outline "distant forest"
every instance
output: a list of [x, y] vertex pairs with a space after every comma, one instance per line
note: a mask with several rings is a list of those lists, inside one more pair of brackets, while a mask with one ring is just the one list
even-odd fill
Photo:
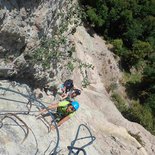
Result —
[[130, 120], [140, 123], [154, 134], [155, 134], [155, 0], [80, 0], [81, 5], [84, 9], [86, 16], [86, 21], [89, 22], [96, 32], [112, 43], [114, 47], [113, 52], [121, 58], [120, 62], [121, 66], [126, 73], [133, 74], [132, 70], [134, 67], [135, 73], [140, 73], [140, 78], [134, 81], [128, 81], [125, 86], [132, 92], [131, 96], [140, 104], [133, 108], [137, 110], [135, 113], [130, 109], [130, 113], [126, 115]]

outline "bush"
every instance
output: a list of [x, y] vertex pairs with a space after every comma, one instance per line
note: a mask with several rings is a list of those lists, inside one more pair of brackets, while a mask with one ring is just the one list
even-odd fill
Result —
[[98, 16], [96, 12], [98, 11], [94, 8], [90, 7], [88, 7], [87, 14], [90, 20], [93, 25], [99, 27], [103, 26], [104, 22], [105, 23], [104, 19], [100, 16]]
[[135, 60], [136, 59], [137, 62], [144, 59], [146, 56], [150, 55], [153, 51], [152, 46], [147, 42], [141, 41], [139, 40], [133, 44], [133, 50], [132, 54], [133, 52], [132, 56]]
[[151, 109], [147, 106], [140, 105], [138, 102], [133, 102], [127, 114], [126, 113], [126, 118], [127, 118], [132, 121], [135, 122], [136, 122], [142, 125], [147, 129], [152, 132], [154, 129], [154, 120]]
[[70, 60], [67, 65], [68, 70], [72, 72], [73, 72], [73, 71], [75, 67], [74, 65]]
[[126, 102], [125, 104], [125, 100], [123, 100], [123, 99], [119, 94], [115, 93], [113, 93], [111, 97], [114, 102], [116, 106], [119, 110], [121, 113], [125, 113], [126, 112], [128, 108]]
[[115, 54], [119, 55], [120, 57], [123, 53], [123, 43], [122, 39], [116, 39], [112, 41], [113, 47], [114, 45], [114, 50]]
[[152, 110], [155, 117], [155, 94], [151, 94], [146, 101], [146, 105], [150, 107]]
[[135, 101], [129, 106], [131, 107], [128, 107], [125, 101], [119, 94], [115, 93], [111, 96], [116, 106], [125, 118], [126, 118], [131, 121], [136, 122], [142, 125], [143, 126], [153, 134], [155, 134], [155, 127], [154, 129], [155, 124], [155, 120], [153, 116], [152, 112], [149, 106], [144, 106], [140, 104], [138, 103], [140, 102]]

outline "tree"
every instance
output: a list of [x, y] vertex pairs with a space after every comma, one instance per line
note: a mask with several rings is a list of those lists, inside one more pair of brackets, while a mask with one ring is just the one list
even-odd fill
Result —
[[155, 46], [155, 17], [153, 16], [149, 16], [145, 18], [143, 24], [143, 36], [145, 36], [145, 40], [149, 41], [152, 46]]
[[126, 114], [126, 117], [130, 120], [138, 123], [142, 125], [149, 130], [151, 131], [155, 130], [153, 129], [154, 127], [154, 121], [151, 109], [149, 107], [140, 105], [138, 102], [133, 102], [132, 105]]
[[108, 10], [106, 6], [102, 5], [98, 8], [88, 7], [86, 12], [88, 16], [90, 21], [95, 27], [99, 27], [103, 26], [106, 20], [107, 14], [107, 10]]
[[152, 109], [152, 111], [155, 117], [155, 93], [153, 94], [151, 94], [146, 101], [146, 103], [145, 104]]
[[134, 54], [133, 54], [135, 58], [139, 59], [143, 59], [147, 56], [148, 57], [153, 51], [152, 46], [148, 43], [150, 42], [146, 42], [138, 40], [138, 41], [133, 44], [133, 49], [132, 47], [133, 51]]
[[146, 102], [148, 102], [147, 99], [148, 101], [150, 96], [152, 99], [152, 94], [154, 97], [155, 91], [155, 68], [154, 70], [155, 66], [155, 55], [151, 54], [153, 55], [150, 55], [148, 61], [149, 59], [147, 66], [144, 68], [143, 75], [141, 83], [141, 86], [139, 90], [140, 97], [141, 101], [145, 103]]
[[113, 47], [114, 45], [114, 50], [115, 54], [119, 55], [120, 56], [124, 55], [123, 54], [123, 43], [122, 39], [116, 39], [112, 41]]
[[131, 48], [133, 43], [137, 41], [140, 37], [141, 36], [143, 31], [142, 30], [142, 24], [136, 20], [132, 20], [132, 24], [131, 22], [130, 25], [128, 25], [126, 32], [124, 32], [123, 36], [122, 36], [126, 46], [129, 48]]

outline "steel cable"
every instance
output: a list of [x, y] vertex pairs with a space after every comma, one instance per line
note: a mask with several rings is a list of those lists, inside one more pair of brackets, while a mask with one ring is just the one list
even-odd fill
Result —
[[[86, 125], [82, 124], [80, 124], [77, 131], [75, 138], [71, 143], [71, 145], [67, 147], [69, 150], [69, 154], [67, 155], [71, 155], [72, 152], [74, 155], [78, 155], [81, 150], [84, 154], [85, 155], [86, 155], [86, 150], [85, 152], [84, 148], [93, 143], [94, 140], [96, 139], [92, 134], [90, 130]], [[76, 142], [76, 141], [84, 139], [88, 139], [86, 138], [90, 138], [90, 142], [89, 142], [81, 147], [74, 147], [74, 146]], [[80, 129], [82, 126], [86, 128], [89, 133], [90, 136], [78, 138], [80, 130]], [[74, 150], [78, 150], [76, 152], [72, 151]]]
[[[52, 119], [56, 130], [57, 136], [57, 141], [55, 146], [53, 150], [50, 154], [52, 155], [56, 155], [57, 154], [57, 150], [59, 143], [60, 136], [59, 134], [59, 130], [57, 124], [55, 120], [55, 118], [52, 113], [51, 110], [48, 109], [41, 101], [37, 100], [34, 94], [32, 92], [31, 94], [28, 92], [29, 95], [26, 95], [22, 93], [18, 92], [14, 90], [12, 90], [8, 88], [6, 88], [0, 87], [0, 89], [4, 90], [5, 94], [7, 90], [8, 91], [9, 91], [19, 94], [24, 97], [28, 99], [29, 102], [33, 102], [35, 106], [39, 108], [43, 108], [47, 110]], [[24, 115], [25, 113], [25, 112], [23, 113]], [[25, 111], [27, 112], [29, 111]]]
[[[78, 155], [80, 151], [81, 152], [82, 151], [84, 155], [87, 155], [85, 149], [83, 149], [89, 145], [91, 145], [96, 138], [93, 136], [90, 130], [86, 125], [82, 124], [80, 124], [77, 131], [75, 138], [71, 143], [71, 145], [67, 147], [69, 150], [69, 154], [67, 155], [71, 155], [72, 152], [74, 155]], [[34, 94], [32, 92], [31, 94], [28, 92], [29, 95], [26, 95], [21, 93], [7, 88], [8, 89], [1, 87], [0, 88], [1, 89], [3, 89], [5, 91], [11, 91], [15, 93], [17, 93], [28, 99], [29, 102], [33, 102], [34, 104], [32, 105], [34, 105], [38, 108], [43, 108], [47, 110], [52, 119], [56, 130], [57, 136], [57, 140], [56, 144], [54, 148], [51, 152], [50, 155], [56, 155], [58, 154], [57, 150], [59, 143], [60, 138], [59, 131], [57, 124], [55, 120], [55, 118], [52, 112], [44, 105], [45, 104], [38, 100], [37, 100]], [[89, 142], [81, 147], [76, 147], [74, 146], [75, 144], [78, 140], [86, 139], [89, 138], [90, 138], [90, 142]], [[80, 130], [82, 126], [86, 128], [90, 136], [89, 136], [78, 138]], [[30, 114], [27, 112], [37, 112], [35, 111], [15, 111], [13, 111], [18, 113], [16, 114]], [[76, 152], [72, 151], [74, 150], [78, 150]], [[7, 114], [7, 111], [3, 111], [4, 113], [6, 112]], [[1, 126], [3, 125], [2, 123]], [[2, 112], [1, 110], [0, 112]]]
[[41, 101], [37, 100], [33, 94], [29, 94], [29, 100], [30, 102], [34, 101], [34, 105], [36, 102], [40, 103], [36, 105], [36, 107], [40, 107], [46, 109], [51, 117], [53, 121], [56, 131], [57, 135], [57, 141], [55, 146], [53, 150], [53, 153], [49, 153], [52, 155], [56, 155], [57, 154], [57, 150], [59, 143], [60, 135], [59, 134], [59, 130], [57, 124], [55, 120], [55, 118], [52, 113], [51, 110], [48, 109]]

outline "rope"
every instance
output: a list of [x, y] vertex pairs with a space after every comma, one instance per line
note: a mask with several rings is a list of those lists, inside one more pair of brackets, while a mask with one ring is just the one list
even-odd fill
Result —
[[[1, 125], [0, 128], [3, 127], [4, 123], [3, 125], [3, 120], [7, 118], [11, 119], [12, 120], [20, 127], [21, 127], [25, 134], [25, 136], [22, 142], [24, 142], [27, 137], [29, 133], [29, 128], [25, 122], [15, 114], [11, 113], [8, 113], [4, 115], [4, 116], [0, 121]], [[22, 126], [23, 125], [20, 125], [15, 119], [11, 118], [14, 117], [18, 120], [26, 127], [26, 132], [24, 129]]]
[[[71, 146], [66, 147], [69, 149], [69, 154], [67, 155], [71, 155], [72, 152], [74, 155], [78, 155], [80, 151], [82, 151], [84, 155], [87, 155], [85, 150], [83, 149], [89, 145], [91, 145], [96, 138], [93, 136], [90, 130], [86, 125], [82, 124], [80, 124], [77, 131], [75, 138], [71, 143]], [[90, 142], [89, 142], [81, 147], [80, 148], [78, 147], [74, 147], [74, 146], [76, 142], [76, 141], [84, 139], [88, 139], [86, 138], [90, 138]], [[78, 138], [80, 130], [80, 129], [82, 126], [86, 128], [88, 131], [90, 136]], [[72, 151], [74, 150], [78, 150], [76, 152]]]

